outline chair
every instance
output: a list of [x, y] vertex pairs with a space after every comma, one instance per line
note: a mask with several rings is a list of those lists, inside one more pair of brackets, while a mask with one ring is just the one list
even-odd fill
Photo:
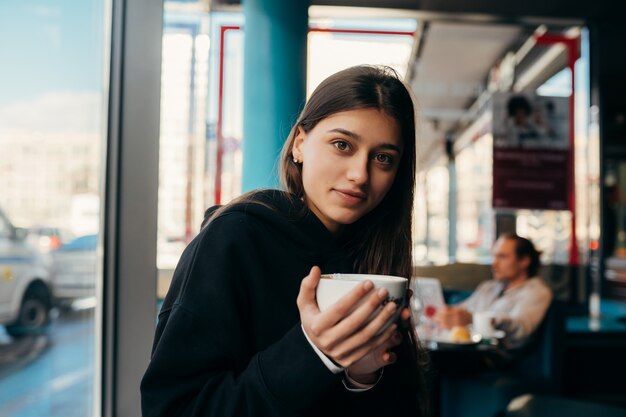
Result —
[[551, 304], [542, 323], [537, 330], [533, 339], [523, 348], [513, 354], [514, 358], [505, 366], [500, 369], [467, 375], [446, 375], [442, 377], [441, 388], [441, 417], [493, 417], [503, 413], [511, 399], [522, 394], [530, 393], [559, 394], [562, 388], [561, 382], [565, 333], [565, 304], [555, 299]]

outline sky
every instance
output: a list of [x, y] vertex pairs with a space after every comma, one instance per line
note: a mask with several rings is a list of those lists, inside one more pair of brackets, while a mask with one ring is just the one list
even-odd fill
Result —
[[[42, 124], [43, 129], [48, 122], [59, 122], [57, 115], [67, 106], [79, 109], [101, 96], [103, 83], [103, 10], [105, 0], [18, 0], [0, 0], [0, 123], [4, 126], [23, 123], [19, 119], [29, 118], [31, 125]], [[31, 109], [30, 114], [24, 114], [23, 109]]]

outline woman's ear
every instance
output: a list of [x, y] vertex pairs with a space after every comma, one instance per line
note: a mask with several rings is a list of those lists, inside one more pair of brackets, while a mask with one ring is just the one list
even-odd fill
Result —
[[295, 162], [296, 160], [302, 163], [303, 155], [303, 147], [304, 141], [307, 135], [303, 128], [300, 126], [298, 126], [295, 135], [296, 135], [293, 143], [292, 150], [292, 156]]

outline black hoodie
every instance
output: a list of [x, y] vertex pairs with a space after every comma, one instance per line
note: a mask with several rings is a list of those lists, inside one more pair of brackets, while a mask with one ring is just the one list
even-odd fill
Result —
[[296, 301], [301, 281], [315, 264], [321, 267], [322, 273], [353, 272], [352, 261], [342, 246], [304, 204], [280, 191], [269, 190], [255, 194], [253, 202], [233, 205], [210, 222], [186, 248], [175, 271], [172, 283], [159, 315], [151, 360], [141, 385], [143, 415], [147, 417], [202, 416], [324, 416], [387, 416], [416, 415], [416, 393], [409, 393], [401, 354], [396, 364], [386, 367], [382, 378], [374, 388], [364, 392], [350, 392], [341, 383], [342, 375], [334, 375], [323, 363], [306, 340], [301, 327]]

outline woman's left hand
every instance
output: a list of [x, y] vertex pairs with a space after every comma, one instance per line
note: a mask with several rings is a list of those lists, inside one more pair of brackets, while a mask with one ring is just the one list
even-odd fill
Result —
[[[402, 341], [402, 336], [400, 332], [396, 331], [393, 336], [385, 341], [379, 346], [375, 347], [371, 352], [356, 362], [347, 369], [348, 375], [357, 382], [364, 384], [370, 384], [375, 383], [379, 375], [379, 370], [385, 366], [395, 363], [397, 359], [396, 353], [389, 351], [399, 345]], [[409, 324], [411, 314], [408, 307], [402, 310], [400, 316], [403, 327]]]

